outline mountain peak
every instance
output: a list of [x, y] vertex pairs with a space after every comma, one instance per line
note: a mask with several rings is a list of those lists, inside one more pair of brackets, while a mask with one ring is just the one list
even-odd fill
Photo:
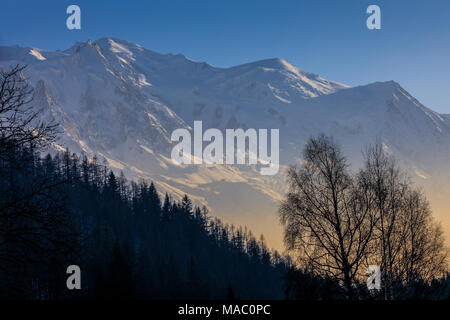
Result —
[[388, 80], [390, 81], [378, 81], [371, 84], [371, 85], [386, 88], [390, 88], [394, 89], [401, 88], [401, 85], [393, 80]]
[[231, 68], [251, 68], [258, 67], [271, 69], [282, 70], [286, 70], [295, 73], [305, 73], [305, 72], [299, 69], [287, 61], [283, 59], [279, 58], [268, 58], [270, 59], [265, 59], [245, 64], [239, 65]]
[[268, 67], [266, 68], [282, 69], [292, 67], [294, 66], [287, 61], [283, 59], [279, 58], [269, 58], [250, 63], [255, 66]]
[[410, 94], [403, 89], [400, 84], [392, 80], [388, 81], [379, 81], [367, 84], [368, 85], [361, 85], [357, 87], [354, 88], [356, 88], [364, 94], [369, 94], [372, 96], [390, 96], [395, 93], [399, 91], [408, 96], [410, 96]]
[[95, 43], [99, 45], [100, 47], [105, 48], [115, 45], [119, 45], [127, 47], [134, 47], [139, 45], [132, 43], [131, 43], [127, 41], [112, 37], [103, 37], [105, 38], [101, 38], [95, 41]]

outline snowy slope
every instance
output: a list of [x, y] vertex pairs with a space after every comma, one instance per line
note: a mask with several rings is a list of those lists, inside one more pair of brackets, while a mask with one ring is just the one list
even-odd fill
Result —
[[440, 115], [442, 116], [445, 122], [449, 125], [450, 125], [450, 114], [444, 114]]
[[281, 247], [281, 235], [276, 216], [277, 205], [285, 190], [283, 166], [275, 177], [261, 176], [256, 168], [243, 166], [175, 166], [170, 159], [171, 144], [170, 135], [175, 128], [190, 128], [195, 120], [202, 120], [204, 128], [280, 128], [280, 161], [285, 165], [296, 163], [304, 143], [309, 136], [322, 132], [332, 134], [342, 145], [352, 162], [358, 165], [363, 148], [377, 139], [429, 190], [435, 190], [446, 183], [450, 167], [450, 116], [438, 114], [422, 105], [394, 81], [378, 83], [353, 88], [301, 70], [284, 60], [270, 59], [228, 68], [217, 68], [203, 62], [195, 62], [181, 55], [159, 54], [132, 43], [112, 38], [104, 38], [94, 42], [77, 43], [68, 50], [52, 52], [34, 48], [0, 47], [0, 67], [5, 68], [15, 63], [28, 64], [25, 74], [35, 89], [35, 106], [44, 110], [42, 117], [56, 120], [64, 130], [57, 144], [79, 153], [96, 154], [106, 159], [113, 169], [122, 170], [132, 178], [152, 178], [162, 192], [167, 191], [178, 196], [188, 193], [196, 200], [211, 207], [216, 214], [233, 223], [246, 224], [256, 232], [264, 232], [271, 246]]

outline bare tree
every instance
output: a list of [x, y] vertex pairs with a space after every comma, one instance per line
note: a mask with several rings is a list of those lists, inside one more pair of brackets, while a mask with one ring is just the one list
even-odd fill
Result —
[[290, 189], [286, 200], [282, 202], [279, 212], [281, 221], [285, 228], [284, 239], [288, 249], [296, 251], [303, 266], [315, 273], [331, 276], [340, 280], [346, 288], [348, 299], [354, 298], [354, 286], [367, 253], [376, 221], [373, 213], [369, 185], [362, 180], [356, 179], [348, 172], [348, 164], [339, 147], [331, 138], [322, 135], [317, 138], [311, 138], [304, 147], [303, 158], [304, 162], [299, 170], [291, 166], [288, 175]]
[[447, 270], [447, 251], [444, 244], [443, 233], [439, 224], [434, 221], [431, 212], [428, 202], [420, 191], [414, 190], [409, 190], [404, 200], [404, 209], [400, 218], [402, 227], [398, 232], [398, 236], [401, 241], [400, 252], [396, 266], [396, 277], [399, 282], [408, 284], [413, 281], [422, 280], [429, 281], [444, 276]]
[[[39, 120], [40, 111], [36, 107], [32, 105], [33, 91], [23, 74], [25, 66], [16, 65], [8, 71], [0, 70], [0, 176], [8, 181], [4, 189], [0, 189], [4, 195], [2, 203], [0, 206], [0, 214], [5, 211], [17, 206], [20, 201], [27, 201], [45, 190], [55, 187], [54, 183], [40, 179], [34, 182], [30, 192], [17, 199], [17, 195], [13, 191], [16, 186], [15, 170], [24, 170], [24, 166], [30, 167], [29, 159], [35, 150], [39, 150], [53, 142], [57, 133], [57, 124], [53, 123], [46, 123]], [[7, 193], [14, 194], [14, 197], [5, 197]]]
[[371, 263], [380, 265], [382, 270], [382, 276], [384, 299], [393, 299], [400, 294], [395, 288], [403, 288], [413, 281], [420, 280], [427, 281], [444, 275], [447, 267], [446, 262], [447, 254], [444, 244], [442, 232], [439, 226], [433, 221], [429, 204], [422, 193], [412, 188], [412, 184], [407, 174], [399, 168], [394, 159], [386, 154], [381, 143], [377, 143], [373, 146], [368, 147], [365, 153], [365, 168], [358, 173], [366, 183], [373, 198], [372, 205], [376, 215], [376, 223], [372, 246], [368, 256]]
[[18, 147], [34, 147], [39, 148], [47, 145], [55, 139], [57, 132], [57, 125], [54, 123], [46, 123], [39, 120], [40, 109], [39, 111], [32, 104], [33, 90], [29, 85], [23, 74], [25, 66], [16, 65], [8, 71], [0, 70], [0, 167], [18, 165], [14, 154]]
[[23, 273], [19, 277], [14, 274], [31, 266], [38, 269], [40, 264], [47, 263], [49, 256], [57, 256], [59, 251], [76, 252], [71, 248], [72, 242], [68, 239], [73, 239], [75, 235], [63, 200], [64, 196], [60, 187], [65, 181], [43, 174], [41, 170], [37, 170], [43, 163], [36, 153], [54, 141], [56, 132], [56, 124], [40, 122], [40, 110], [35, 109], [32, 103], [32, 90], [22, 73], [25, 67], [15, 66], [8, 71], [0, 70], [0, 272], [7, 276], [0, 278], [13, 280], [11, 284], [14, 290], [18, 289], [33, 293], [33, 288], [29, 288], [29, 282], [21, 284]]
[[378, 250], [374, 251], [372, 261], [381, 266], [384, 294], [384, 299], [393, 298], [394, 265], [400, 250], [401, 240], [398, 234], [398, 230], [402, 227], [400, 217], [401, 212], [403, 208], [403, 200], [407, 193], [409, 182], [407, 178], [396, 165], [393, 159], [385, 155], [381, 144], [377, 143], [375, 146], [367, 148], [365, 155], [365, 168], [360, 173], [368, 183], [369, 187], [372, 191], [374, 208], [376, 212], [378, 219], [374, 236]]
[[400, 297], [403, 291], [416, 281], [429, 281], [444, 276], [447, 269], [447, 252], [440, 226], [434, 222], [428, 202], [422, 193], [412, 188], [410, 179], [384, 151], [381, 144], [369, 147], [365, 153], [365, 166], [356, 174], [349, 173], [347, 161], [331, 138], [322, 135], [308, 140], [303, 153], [303, 163], [299, 169], [292, 167], [288, 170], [289, 191], [279, 210], [281, 221], [285, 228], [284, 239], [288, 249], [294, 251], [298, 256], [301, 266], [311, 272], [332, 277], [341, 281], [346, 289], [349, 299], [354, 297], [356, 284], [365, 278], [365, 267], [375, 263], [381, 267], [384, 299], [393, 299]]

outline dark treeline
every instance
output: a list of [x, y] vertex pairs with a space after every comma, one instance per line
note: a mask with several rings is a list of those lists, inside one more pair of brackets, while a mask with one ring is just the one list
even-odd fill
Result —
[[[218, 219], [211, 219], [206, 208], [194, 207], [191, 200], [186, 196], [180, 201], [171, 200], [167, 194], [161, 200], [153, 183], [139, 182], [127, 182], [123, 175], [118, 177], [94, 159], [90, 161], [84, 156], [80, 161], [77, 156], [68, 152], [42, 158], [30, 149], [16, 150], [17, 161], [23, 164], [19, 171], [12, 170], [11, 175], [2, 174], [1, 185], [6, 187], [2, 195], [2, 204], [17, 198], [21, 204], [2, 210], [2, 226], [7, 211], [12, 228], [2, 229], [1, 238], [7, 241], [1, 248], [8, 252], [8, 260], [1, 259], [5, 272], [0, 275], [3, 284], [0, 288], [3, 297], [11, 297], [11, 292], [17, 292], [19, 297], [38, 299], [56, 299], [71, 295], [66, 286], [66, 269], [68, 265], [79, 265], [82, 271], [82, 289], [76, 296], [90, 298], [156, 298], [160, 299], [237, 298], [283, 298], [283, 275], [288, 267], [286, 262], [278, 253], [269, 251], [262, 237], [258, 240], [246, 229], [225, 225]], [[39, 192], [35, 193], [33, 186], [39, 186]], [[6, 191], [11, 196], [5, 201]], [[26, 214], [27, 206], [33, 211]]]
[[[179, 201], [172, 200], [167, 193], [162, 200], [153, 183], [127, 181], [123, 175], [117, 176], [94, 157], [91, 161], [85, 156], [81, 158], [67, 151], [56, 155], [43, 157], [31, 148], [15, 149], [15, 162], [21, 164], [20, 169], [10, 168], [1, 170], [1, 242], [0, 298], [53, 299], [79, 298], [92, 299], [275, 299], [291, 298], [312, 299], [338, 299], [344, 297], [337, 282], [295, 270], [289, 258], [283, 257], [276, 251], [269, 251], [262, 236], [258, 240], [246, 228], [224, 225], [219, 219], [210, 217], [207, 209], [194, 206], [187, 196]], [[74, 264], [80, 266], [82, 273], [82, 290], [69, 291], [66, 286], [66, 267]]]

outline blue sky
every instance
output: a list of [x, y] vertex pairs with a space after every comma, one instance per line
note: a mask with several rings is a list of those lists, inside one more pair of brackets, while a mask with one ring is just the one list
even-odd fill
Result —
[[[450, 0], [391, 0], [387, 1], [371, 0], [299, 0], [293, 1], [237, 0], [191, 0], [103, 1], [59, 0], [41, 1], [2, 0], [0, 6], [0, 45], [11, 45], [16, 44], [47, 49], [66, 49], [76, 41], [95, 40], [102, 37], [110, 36], [138, 43], [145, 47], [161, 53], [181, 53], [195, 60], [204, 61], [216, 66], [225, 67], [267, 58], [277, 57], [285, 59], [302, 69], [316, 73], [328, 79], [342, 82], [353, 86], [378, 81], [395, 80], [428, 107], [443, 113], [450, 113]], [[82, 30], [66, 30], [66, 7], [74, 3], [81, 7]], [[371, 3], [381, 6], [382, 30], [367, 30], [366, 25], [366, 9]]]

